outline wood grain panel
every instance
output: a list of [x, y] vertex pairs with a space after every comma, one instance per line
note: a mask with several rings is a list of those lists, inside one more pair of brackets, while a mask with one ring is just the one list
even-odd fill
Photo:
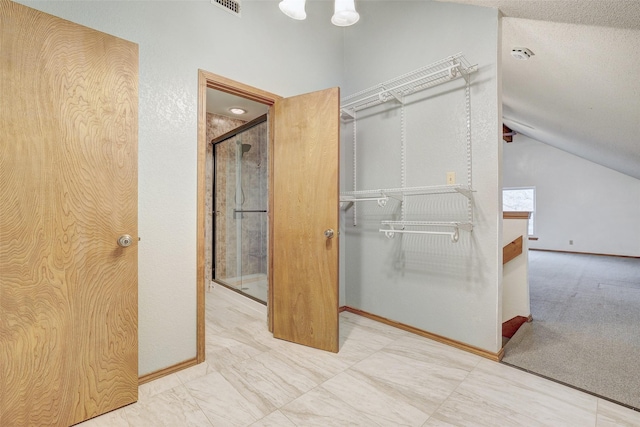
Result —
[[159, 379], [166, 376], [180, 371], [197, 365], [200, 363], [197, 358], [189, 359], [162, 369], [149, 373], [139, 377], [139, 385], [145, 384], [152, 381]]
[[[0, 426], [70, 425], [137, 400], [137, 79], [138, 56], [137, 45], [7, 1], [0, 2], [0, 127], [2, 131], [0, 150], [0, 356]], [[132, 247], [121, 249], [116, 242], [120, 234], [132, 234], [136, 241]]]
[[274, 208], [273, 187], [274, 189], [274, 160], [273, 162], [275, 149], [274, 132], [275, 129], [273, 117], [275, 117], [275, 108], [273, 104], [269, 108], [268, 116], [272, 119], [268, 120], [269, 129], [268, 142], [269, 146], [268, 151], [268, 187], [269, 191], [268, 204], [268, 266], [267, 277], [268, 283], [267, 306], [267, 316], [268, 330], [273, 334], [274, 327], [273, 280], [273, 258], [274, 236], [273, 232], [274, 228], [273, 216]]
[[206, 229], [206, 193], [207, 189], [206, 174], [207, 139], [206, 132], [206, 101], [207, 79], [204, 71], [199, 70], [198, 77], [198, 134], [197, 157], [197, 184], [196, 253], [197, 257], [196, 262], [197, 320], [197, 340], [196, 344], [197, 358], [198, 363], [204, 362], [206, 353], [205, 324], [205, 303], [206, 275], [205, 271], [206, 261], [205, 243]]
[[200, 75], [206, 80], [208, 88], [214, 89], [267, 105], [273, 105], [276, 99], [280, 99], [281, 97], [272, 93], [260, 89], [255, 87], [238, 82], [220, 75], [201, 70], [200, 71]]
[[503, 214], [503, 219], [529, 219], [531, 215], [531, 212], [525, 211], [504, 211]]
[[507, 263], [519, 255], [523, 253], [523, 236], [519, 236], [519, 237], [515, 239], [507, 245], [503, 247], [503, 265]]
[[[339, 126], [339, 88], [335, 88], [280, 100], [275, 103], [274, 131], [273, 198], [274, 202], [273, 237], [273, 330], [275, 337], [334, 352], [338, 351], [338, 216]], [[328, 240], [323, 234], [326, 229], [333, 229], [336, 236]]]

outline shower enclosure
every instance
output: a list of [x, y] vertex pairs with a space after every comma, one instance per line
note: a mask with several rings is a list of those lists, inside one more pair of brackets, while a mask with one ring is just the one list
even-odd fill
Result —
[[267, 151], [267, 124], [265, 115], [242, 126], [214, 140], [214, 193], [213, 272], [212, 276], [215, 281], [265, 303], [267, 299], [267, 244], [268, 230], [267, 209], [268, 203], [267, 170], [268, 164]]

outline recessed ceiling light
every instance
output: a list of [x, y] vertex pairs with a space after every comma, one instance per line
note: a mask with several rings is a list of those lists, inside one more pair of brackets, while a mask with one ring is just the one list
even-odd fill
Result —
[[229, 110], [232, 114], [241, 115], [246, 113], [248, 112], [244, 109], [236, 107], [232, 107], [234, 108], [229, 108]]

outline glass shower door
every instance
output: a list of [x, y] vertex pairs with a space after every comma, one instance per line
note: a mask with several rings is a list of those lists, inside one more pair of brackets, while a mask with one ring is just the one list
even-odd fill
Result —
[[214, 280], [265, 303], [267, 295], [267, 175], [267, 133], [266, 121], [219, 141], [214, 147], [215, 172], [214, 183]]

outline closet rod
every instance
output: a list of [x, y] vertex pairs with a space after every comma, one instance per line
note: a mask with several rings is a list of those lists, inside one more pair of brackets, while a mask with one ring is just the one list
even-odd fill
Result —
[[394, 237], [395, 233], [406, 234], [420, 234], [441, 235], [445, 235], [449, 236], [454, 243], [459, 240], [459, 236], [458, 227], [453, 231], [449, 232], [445, 231], [436, 231], [416, 230], [394, 229], [379, 229], [379, 232], [383, 232], [386, 237], [390, 239]]
[[342, 197], [340, 198], [340, 202], [350, 202], [371, 201], [376, 201], [379, 206], [382, 207], [386, 206], [389, 197], [383, 196], [385, 197], [360, 198], [350, 197]]

